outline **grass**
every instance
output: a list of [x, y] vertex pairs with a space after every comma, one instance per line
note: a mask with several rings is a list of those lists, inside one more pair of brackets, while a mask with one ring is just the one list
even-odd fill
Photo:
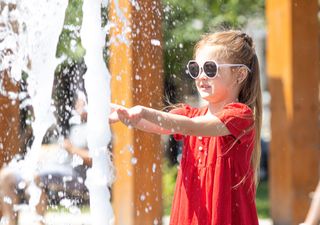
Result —
[[163, 192], [162, 195], [163, 201], [164, 215], [170, 215], [171, 205], [173, 199], [173, 195], [174, 191], [176, 178], [177, 174], [177, 166], [170, 166], [168, 162], [169, 161], [164, 160], [163, 167], [162, 186], [164, 187], [162, 188]]
[[[163, 186], [163, 199], [164, 215], [170, 215], [171, 205], [172, 200], [175, 186], [175, 182], [177, 173], [177, 166], [170, 166], [166, 160], [164, 160], [163, 167], [163, 176], [162, 180]], [[264, 181], [260, 182], [257, 189], [256, 202], [257, 209], [259, 218], [268, 218], [270, 217], [269, 210], [268, 187], [268, 183], [267, 181]]]
[[259, 218], [268, 218], [270, 217], [269, 208], [268, 183], [267, 181], [263, 181], [261, 182], [260, 182], [257, 189], [256, 200], [256, 204]]
[[[70, 209], [63, 206], [59, 204], [55, 205], [49, 205], [48, 208], [48, 212], [59, 213], [70, 213]], [[85, 204], [77, 207], [81, 212], [82, 213], [88, 213], [90, 212], [90, 208], [88, 204]]]

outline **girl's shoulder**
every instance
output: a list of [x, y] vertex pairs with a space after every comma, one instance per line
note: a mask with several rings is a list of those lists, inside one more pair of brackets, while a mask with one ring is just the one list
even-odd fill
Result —
[[206, 109], [206, 107], [199, 108], [193, 107], [187, 104], [180, 104], [180, 105], [176, 107], [171, 110], [170, 109], [170, 113], [182, 115], [190, 117], [198, 116], [204, 114]]
[[237, 139], [240, 139], [242, 137], [248, 137], [244, 134], [250, 134], [249, 137], [253, 133], [247, 131], [254, 131], [254, 116], [253, 111], [248, 105], [241, 103], [237, 102], [235, 103], [231, 103], [224, 106], [223, 110], [220, 111], [217, 115], [221, 122], [225, 124], [226, 128], [227, 127], [231, 134], [233, 136]]
[[224, 114], [239, 115], [253, 116], [253, 110], [247, 105], [243, 103], [237, 102], [233, 102], [235, 103], [230, 103], [224, 106], [223, 110], [220, 113]]

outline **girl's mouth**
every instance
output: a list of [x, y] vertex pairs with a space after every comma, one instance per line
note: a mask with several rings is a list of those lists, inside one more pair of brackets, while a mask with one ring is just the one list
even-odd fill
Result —
[[201, 84], [200, 87], [202, 89], [207, 89], [211, 87], [209, 85]]

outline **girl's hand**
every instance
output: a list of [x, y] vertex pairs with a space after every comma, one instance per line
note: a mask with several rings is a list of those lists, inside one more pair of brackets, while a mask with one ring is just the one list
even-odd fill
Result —
[[114, 103], [110, 103], [111, 113], [115, 112], [117, 109], [121, 108], [125, 108], [125, 107]]
[[110, 124], [115, 123], [119, 121], [119, 119], [117, 111], [114, 111], [110, 113], [108, 118], [109, 120], [109, 122]]
[[123, 106], [112, 103], [110, 105], [111, 111], [109, 115], [109, 122], [110, 124], [115, 123], [119, 121], [119, 119], [117, 111], [119, 109], [127, 109]]
[[130, 127], [131, 126], [135, 127], [140, 121], [143, 117], [144, 108], [141, 106], [136, 106], [134, 107], [129, 109], [123, 108], [119, 108], [117, 111], [118, 117], [122, 123], [123, 122], [126, 125]]

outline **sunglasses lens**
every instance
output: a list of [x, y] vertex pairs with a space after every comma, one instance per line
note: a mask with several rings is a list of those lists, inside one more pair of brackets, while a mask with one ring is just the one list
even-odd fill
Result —
[[200, 68], [197, 62], [189, 62], [188, 66], [188, 70], [191, 77], [196, 78], [199, 74]]
[[212, 61], [208, 61], [207, 63], [206, 61], [203, 67], [203, 69], [205, 73], [208, 77], [212, 78], [216, 75], [217, 71], [217, 67], [216, 63]]

